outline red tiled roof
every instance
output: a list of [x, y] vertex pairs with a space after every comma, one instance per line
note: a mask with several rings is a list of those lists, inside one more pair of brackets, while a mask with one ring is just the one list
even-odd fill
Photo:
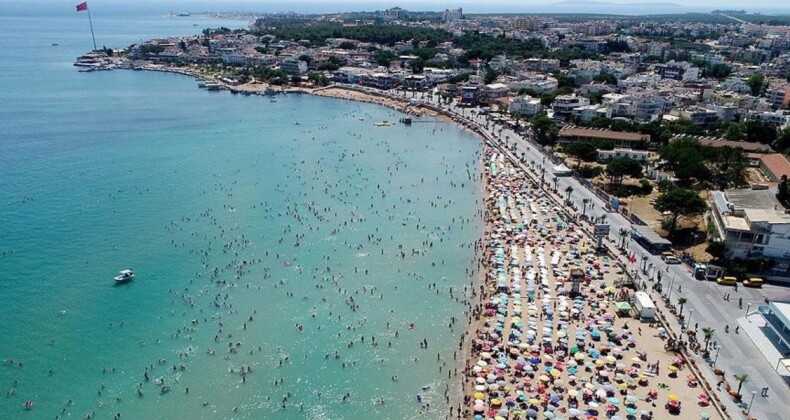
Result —
[[765, 168], [774, 175], [778, 180], [782, 175], [786, 175], [790, 176], [790, 162], [787, 157], [778, 153], [761, 156], [761, 160]]

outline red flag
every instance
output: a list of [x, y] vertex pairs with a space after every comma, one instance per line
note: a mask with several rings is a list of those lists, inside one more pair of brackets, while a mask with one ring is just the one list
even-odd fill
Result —
[[87, 10], [88, 7], [87, 2], [82, 2], [76, 6], [76, 11], [78, 12]]

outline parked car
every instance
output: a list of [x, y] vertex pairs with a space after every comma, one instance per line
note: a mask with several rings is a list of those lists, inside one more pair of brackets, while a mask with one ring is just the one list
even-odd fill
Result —
[[680, 259], [674, 256], [669, 256], [664, 258], [664, 262], [667, 264], [681, 264], [682, 262]]
[[716, 280], [717, 284], [722, 285], [731, 286], [735, 285], [738, 281], [739, 280], [735, 277], [731, 276], [724, 276], [726, 277], [721, 277]]
[[755, 278], [751, 278], [744, 280], [743, 285], [747, 287], [760, 288], [761, 288], [764, 282], [763, 278], [753, 277]]

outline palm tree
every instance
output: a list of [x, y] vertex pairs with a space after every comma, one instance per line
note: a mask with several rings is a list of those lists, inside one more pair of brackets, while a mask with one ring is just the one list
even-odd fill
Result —
[[552, 178], [552, 181], [554, 185], [554, 189], [556, 193], [558, 187], [557, 185], [558, 183], [558, 178], [556, 176]]
[[591, 200], [587, 198], [583, 198], [585, 199], [582, 199], [583, 209], [582, 216], [585, 216], [586, 214], [586, 209], [587, 205], [590, 201]]
[[707, 354], [708, 350], [708, 346], [711, 339], [715, 331], [715, 329], [708, 327], [706, 327], [702, 329], [702, 330], [705, 340], [705, 351]]
[[749, 379], [747, 374], [735, 374], [734, 376], [736, 380], [737, 382], [738, 380], [738, 386], [737, 393], [739, 397], [741, 394], [742, 385], [747, 382], [748, 382]]
[[568, 186], [565, 190], [565, 191], [567, 194], [567, 196], [566, 201], [570, 202], [570, 197], [573, 191], [574, 190], [572, 186]]
[[599, 223], [602, 224], [604, 224], [606, 220], [607, 216], [606, 214], [602, 215], [601, 215], [599, 219], [600, 219]]
[[686, 302], [687, 304], [687, 299], [682, 297], [680, 298], [678, 298], [677, 302], [680, 306], [680, 310], [679, 312], [682, 316], [683, 311], [683, 307]]
[[627, 229], [623, 227], [618, 230], [618, 232], [621, 238], [621, 243], [620, 245], [621, 249], [625, 249], [625, 243], [628, 233], [629, 233], [628, 229]]

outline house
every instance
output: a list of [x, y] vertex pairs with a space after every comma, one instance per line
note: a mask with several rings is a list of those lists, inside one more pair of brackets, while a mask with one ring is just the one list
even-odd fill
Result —
[[790, 215], [776, 198], [775, 191], [767, 189], [758, 190], [746, 189], [733, 189], [735, 190], [714, 191], [710, 192], [711, 208], [709, 218], [716, 230], [718, 237], [726, 243], [732, 258], [764, 257], [784, 261], [790, 260]]
[[496, 83], [483, 86], [480, 93], [480, 101], [484, 103], [492, 103], [496, 99], [501, 98], [507, 96], [509, 92], [509, 88], [506, 84], [500, 83]]
[[741, 149], [748, 153], [769, 153], [773, 150], [767, 145], [759, 143], [743, 141], [737, 141], [727, 140], [723, 138], [699, 136], [690, 136], [686, 135], [684, 136], [677, 136], [670, 139], [670, 143], [676, 142], [680, 139], [692, 139], [697, 141], [701, 145], [713, 147], [729, 147]]
[[574, 93], [570, 95], [561, 95], [557, 96], [552, 104], [552, 109], [556, 116], [563, 118], [568, 117], [572, 114], [574, 109], [580, 107], [590, 105], [590, 101], [588, 98], [575, 95]]
[[511, 114], [530, 117], [542, 112], [543, 108], [540, 99], [526, 95], [514, 98], [510, 101], [509, 110]]
[[783, 175], [790, 177], [790, 162], [785, 155], [778, 153], [774, 153], [772, 154], [765, 154], [760, 156], [758, 166], [766, 176], [768, 178], [773, 182], [779, 182]]
[[474, 107], [479, 104], [480, 96], [480, 90], [478, 86], [471, 85], [473, 86], [465, 86], [461, 87], [460, 91], [459, 106], [463, 106]]
[[628, 158], [645, 164], [650, 158], [651, 154], [649, 151], [626, 149], [620, 148], [616, 148], [612, 150], [598, 150], [598, 160], [603, 162], [618, 158]]
[[594, 129], [571, 126], [565, 126], [559, 131], [558, 142], [562, 144], [566, 144], [578, 141], [583, 141], [606, 140], [612, 141], [615, 147], [626, 148], [642, 148], [650, 142], [650, 136], [646, 134], [635, 133], [631, 132], [618, 132], [602, 129]]
[[302, 61], [297, 58], [287, 58], [281, 62], [281, 67], [283, 71], [290, 75], [295, 75], [299, 76], [304, 74], [308, 71], [308, 66], [306, 62]]
[[676, 62], [672, 60], [665, 64], [656, 65], [656, 72], [663, 78], [681, 81], [693, 81], [699, 79], [699, 68], [693, 66], [687, 62]]

